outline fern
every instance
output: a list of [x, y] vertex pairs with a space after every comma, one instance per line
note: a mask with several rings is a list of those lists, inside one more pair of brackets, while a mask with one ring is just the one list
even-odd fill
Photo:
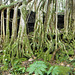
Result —
[[51, 66], [48, 72], [47, 71], [47, 75], [51, 74], [54, 75], [69, 75], [70, 68], [69, 67], [59, 66]]
[[42, 73], [47, 71], [46, 70], [47, 67], [43, 61], [37, 61], [32, 64], [30, 65], [29, 66], [27, 69], [27, 72], [29, 72], [29, 74], [32, 74], [34, 71], [35, 75], [39, 75], [37, 74], [42, 75], [44, 74]]

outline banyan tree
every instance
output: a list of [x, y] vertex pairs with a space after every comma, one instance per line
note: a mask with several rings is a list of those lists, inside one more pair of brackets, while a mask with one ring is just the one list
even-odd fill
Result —
[[[12, 66], [13, 64], [13, 60], [16, 59], [25, 57], [29, 58], [33, 57], [32, 58], [38, 57], [37, 58], [41, 57], [42, 58], [46, 61], [54, 60], [57, 52], [59, 51], [59, 54], [63, 53], [65, 56], [64, 51], [69, 58], [68, 52], [69, 50], [73, 51], [75, 48], [75, 14], [75, 0], [7, 0], [3, 2], [3, 0], [2, 1], [0, 0], [1, 1], [0, 4], [0, 55], [2, 58], [1, 60], [0, 58], [0, 62], [4, 62], [3, 63], [7, 60], [6, 59], [12, 62]], [[59, 17], [62, 16], [60, 19], [61, 19], [62, 17], [63, 21], [59, 21]], [[72, 41], [73, 46], [69, 45], [70, 41]], [[59, 29], [58, 26], [58, 24], [59, 25]], [[61, 23], [63, 24], [59, 24], [60, 23]], [[57, 56], [56, 59], [58, 58]], [[66, 48], [67, 47], [69, 48]]]

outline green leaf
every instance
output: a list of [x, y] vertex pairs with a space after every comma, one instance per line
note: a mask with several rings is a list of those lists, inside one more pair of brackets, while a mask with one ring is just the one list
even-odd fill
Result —
[[60, 74], [64, 75], [68, 75], [68, 73], [70, 70], [70, 68], [69, 67], [59, 66], [54, 66], [50, 67], [49, 71], [46, 73], [49, 74], [51, 73], [53, 75], [62, 75]]
[[74, 55], [74, 51], [73, 50], [69, 50], [68, 53], [70, 55]]
[[33, 68], [29, 67], [28, 69], [27, 67], [27, 73], [28, 71], [30, 75], [31, 74], [34, 72], [35, 68]]
[[52, 71], [54, 67], [52, 65], [47, 73], [48, 74], [50, 74]]
[[48, 67], [44, 64], [41, 64], [41, 67], [46, 68]]
[[46, 72], [46, 69], [42, 67], [41, 66], [40, 70]]
[[28, 69], [27, 67], [27, 72], [29, 72], [29, 74], [32, 74], [33, 72], [37, 75], [39, 74], [42, 75], [44, 74], [41, 72], [46, 72], [46, 69], [47, 67], [43, 61], [35, 61], [33, 64], [29, 65]]
[[38, 74], [43, 75], [43, 73], [39, 70], [38, 69]]
[[39, 72], [35, 71], [35, 75], [38, 75], [38, 73]]

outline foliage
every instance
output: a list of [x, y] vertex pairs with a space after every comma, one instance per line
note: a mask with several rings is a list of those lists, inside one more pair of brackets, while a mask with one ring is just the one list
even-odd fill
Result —
[[[4, 60], [3, 61], [4, 63], [5, 59], [7, 59], [11, 61], [12, 62], [14, 58], [24, 57], [24, 56], [29, 58], [35, 55], [36, 57], [41, 58], [41, 57], [46, 61], [50, 61], [53, 55], [52, 54], [56, 49], [55, 50], [56, 42], [56, 33], [54, 25], [55, 26], [54, 22], [55, 24], [55, 17], [52, 16], [55, 16], [55, 12], [56, 8], [55, 5], [56, 7], [55, 0], [51, 0], [49, 4], [46, 6], [48, 7], [47, 14], [44, 15], [47, 16], [45, 20], [45, 25], [42, 20], [43, 18], [40, 16], [38, 19], [38, 17], [35, 19], [34, 32], [31, 33], [33, 34], [29, 34], [29, 32], [27, 35], [27, 24], [29, 17], [28, 15], [32, 14], [31, 13], [31, 8], [33, 7], [34, 1], [33, 3], [29, 9], [29, 13], [26, 9], [26, 4], [27, 4], [26, 2], [22, 5], [19, 7], [21, 15], [22, 18], [21, 17], [20, 22], [21, 20], [25, 22], [24, 23], [25, 27], [24, 25], [22, 28], [23, 22], [22, 23], [22, 25], [19, 26], [19, 30], [17, 34], [18, 35], [16, 39], [15, 37], [14, 41], [13, 38], [12, 34], [10, 39], [8, 39], [9, 41], [7, 42], [7, 38], [5, 41], [4, 39], [3, 46], [4, 44], [3, 49], [7, 51], [4, 54], [3, 52], [3, 56], [7, 57], [2, 59]], [[68, 33], [67, 37], [66, 34], [62, 33], [63, 34], [63, 38], [59, 38], [61, 37], [61, 33], [57, 31], [58, 33], [57, 44], [57, 48], [61, 46], [61, 50], [56, 53], [56, 59], [59, 59], [61, 61], [68, 59], [69, 55], [74, 55], [75, 40], [74, 40], [73, 36], [70, 36], [74, 34], [72, 32]], [[39, 10], [41, 13], [40, 15], [43, 15], [42, 10], [43, 10], [42, 6], [45, 8], [46, 0], [40, 0], [39, 6], [36, 8], [39, 8], [35, 11], [37, 16], [40, 13], [36, 12]], [[8, 38], [10, 37], [8, 35], [11, 33], [7, 30], [5, 30], [9, 32], [10, 33], [5, 35], [9, 37]], [[12, 33], [14, 33], [13, 30], [16, 28], [13, 28], [12, 31]], [[28, 37], [28, 35], [30, 36], [32, 37]], [[58, 5], [60, 2], [60, 0], [59, 1]], [[40, 5], [41, 3], [42, 3], [42, 5]], [[61, 57], [65, 56], [64, 57], [64, 58]], [[8, 28], [9, 30], [9, 27]]]
[[69, 75], [70, 68], [69, 67], [59, 66], [51, 66], [48, 72], [46, 73], [49, 75], [49, 74], [56, 75]]
[[46, 69], [47, 67], [43, 61], [35, 61], [33, 64], [29, 65], [28, 69], [27, 67], [27, 72], [29, 72], [29, 74], [32, 74], [34, 71], [35, 75], [41, 74], [39, 75], [44, 75], [42, 74], [46, 72]]
[[[0, 10], [1, 9], [5, 7], [7, 7], [6, 8], [11, 6], [12, 7], [15, 3], [15, 6], [18, 5], [18, 6], [21, 5], [19, 8], [20, 8], [21, 17], [20, 20], [22, 22], [21, 25], [16, 24], [12, 25], [12, 34], [14, 33], [18, 34], [16, 36], [12, 35], [10, 37], [12, 38], [9, 38], [10, 32], [10, 28], [9, 19], [11, 19], [7, 17], [8, 22], [5, 22], [8, 24], [6, 24], [7, 26], [5, 31], [3, 31], [5, 29], [0, 29], [2, 30], [2, 35], [0, 36], [4, 36], [3, 33], [6, 32], [6, 36], [0, 39], [3, 40], [3, 50], [4, 51], [0, 52], [0, 62], [2, 62], [3, 66], [0, 68], [3, 70], [7, 70], [12, 67], [11, 73], [15, 74], [20, 73], [24, 73], [25, 71], [25, 67], [22, 67], [21, 65], [20, 61], [23, 61], [24, 61], [28, 58], [30, 58], [36, 56], [38, 58], [43, 58], [45, 62], [46, 61], [51, 61], [52, 56], [54, 56], [54, 60], [55, 58], [57, 62], [58, 61], [63, 61], [68, 60], [70, 56], [74, 56], [75, 44], [75, 36], [72, 31], [70, 27], [71, 25], [69, 27], [68, 32], [69, 33], [65, 34], [65, 29], [61, 30], [56, 29], [56, 23], [55, 23], [57, 18], [55, 17], [57, 16], [55, 12], [56, 12], [57, 7], [56, 6], [56, 0], [48, 0], [49, 1], [47, 4], [46, 0], [40, 0], [37, 7], [35, 10], [36, 16], [37, 16], [35, 20], [34, 28], [34, 32], [31, 32], [32, 34], [27, 33], [27, 25], [29, 18], [28, 14], [29, 15], [30, 15], [33, 7], [35, 2], [32, 2], [31, 6], [29, 6], [29, 11], [27, 11], [26, 6], [26, 1], [22, 3], [22, 5], [19, 2], [12, 3], [8, 5], [4, 5], [0, 6]], [[27, 72], [29, 72], [29, 74], [36, 73], [34, 74], [39, 74], [43, 75], [46, 71], [47, 66], [45, 64], [43, 61], [36, 61], [27, 68]], [[52, 75], [57, 74], [61, 74], [65, 75], [68, 71], [69, 69], [65, 68], [67, 67], [55, 66], [51, 66], [48, 72], [49, 75], [51, 73]], [[47, 11], [44, 16], [45, 16], [45, 20], [43, 24], [43, 7], [46, 8], [45, 6], [47, 6], [48, 7], [46, 11]], [[16, 17], [19, 14], [15, 14], [16, 16], [14, 16], [12, 24], [15, 23], [14, 18], [16, 18], [17, 21], [18, 19]], [[64, 6], [63, 9], [60, 11], [60, 9], [57, 11], [63, 12], [64, 12]], [[71, 16], [72, 16], [69, 12], [68, 14], [70, 15], [70, 22], [71, 20], [72, 19]], [[71, 62], [74, 67], [75, 65], [73, 61], [72, 60]], [[56, 50], [59, 48], [60, 47], [59, 51], [57, 51]], [[55, 50], [56, 52], [55, 55], [52, 54], [55, 52]], [[19, 26], [19, 30], [17, 29], [16, 28]], [[66, 71], [64, 74], [63, 71], [66, 70]], [[1, 19], [3, 16], [4, 15], [1, 15]], [[14, 29], [15, 29], [17, 30], [15, 32]], [[6, 23], [2, 23], [0, 24], [4, 24]], [[23, 58], [25, 59], [21, 59], [20, 58]], [[16, 8], [14, 7], [16, 10], [17, 10]], [[3, 12], [5, 10], [4, 8]], [[9, 16], [9, 14], [6, 15]], [[20, 59], [20, 60], [19, 62], [19, 58]], [[70, 24], [72, 23], [68, 23]], [[57, 49], [56, 48], [57, 45]], [[10, 10], [9, 11], [10, 13]]]
[[[36, 62], [34, 62], [33, 64], [29, 65], [29, 66], [26, 71], [29, 72], [29, 74], [35, 73], [35, 75], [38, 75], [39, 74], [39, 75], [44, 75], [45, 73], [47, 73], [47, 75], [50, 75], [51, 74], [51, 75], [69, 75], [70, 72], [70, 67], [58, 66], [58, 65], [51, 66], [48, 62], [47, 66], [45, 65], [46, 63], [43, 62], [43, 61], [36, 61]], [[48, 72], [46, 69], [48, 69], [49, 68]], [[47, 66], [48, 66], [48, 67]], [[50, 68], [49, 67], [50, 67]]]
[[21, 66], [21, 62], [19, 60], [15, 60], [13, 65], [10, 71], [10, 73], [14, 75], [17, 74], [21, 74], [25, 73], [25, 67], [23, 67]]
[[[65, 33], [62, 34], [63, 35], [62, 37], [61, 36], [58, 36], [59, 40], [58, 45], [61, 46], [61, 50], [59, 50], [59, 52], [56, 53], [56, 59], [59, 60], [62, 62], [62, 61], [65, 61], [68, 60], [70, 56], [74, 56], [74, 49], [75, 49], [75, 39], [74, 38], [75, 38], [75, 36], [72, 33], [71, 31], [67, 34], [67, 37]], [[61, 34], [60, 34], [61, 35]], [[63, 57], [63, 58], [62, 58]]]
[[75, 57], [73, 60], [69, 60], [69, 61], [75, 68]]
[[6, 50], [3, 51], [4, 55], [2, 55], [3, 62], [3, 66], [0, 68], [3, 70], [8, 70], [9, 67], [11, 67], [10, 60], [10, 55], [8, 54], [6, 54]]

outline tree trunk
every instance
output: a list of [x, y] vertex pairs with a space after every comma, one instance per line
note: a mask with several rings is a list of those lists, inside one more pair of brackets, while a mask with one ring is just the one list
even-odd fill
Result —
[[57, 49], [57, 30], [58, 18], [58, 0], [56, 0], [56, 24], [55, 28], [56, 26], [55, 30], [56, 36], [56, 40], [55, 38], [56, 44], [55, 49]]
[[14, 38], [14, 40], [17, 36], [17, 20], [18, 8], [18, 4], [14, 9], [14, 13], [12, 25], [12, 38]]
[[73, 33], [75, 33], [75, 0], [73, 0], [73, 21], [74, 19], [73, 28]]
[[7, 15], [6, 26], [6, 41], [9, 41], [10, 32], [9, 31], [9, 26], [10, 14], [10, 8], [7, 8]]
[[66, 8], [64, 14], [64, 28], [67, 36], [68, 32], [68, 2], [70, 1], [66, 0]]
[[2, 32], [3, 34], [3, 40], [5, 37], [5, 31], [4, 27], [5, 29], [4, 22], [4, 10], [2, 10], [1, 13], [1, 38], [2, 36]]

